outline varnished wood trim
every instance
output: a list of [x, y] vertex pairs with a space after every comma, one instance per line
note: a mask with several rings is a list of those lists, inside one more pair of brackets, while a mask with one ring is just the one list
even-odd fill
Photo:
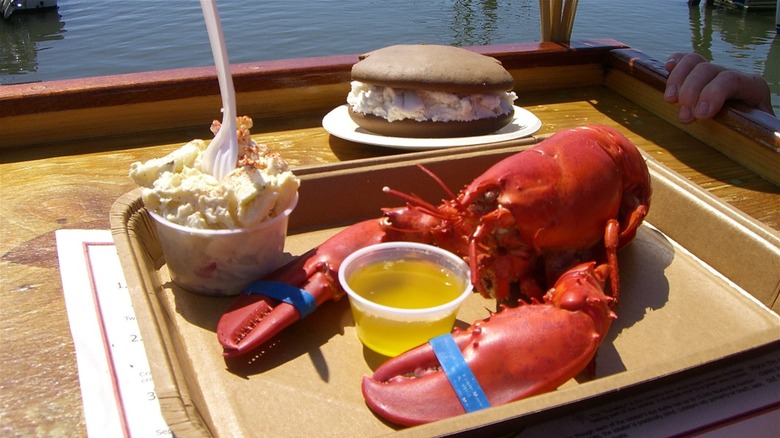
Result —
[[[16, 116], [66, 110], [173, 100], [220, 94], [215, 69], [209, 67], [170, 70], [13, 85], [0, 87], [0, 114]], [[231, 70], [237, 95], [248, 92], [305, 87], [343, 82], [349, 82], [351, 67], [358, 59], [358, 54], [258, 62], [231, 65]], [[617, 47], [624, 47], [619, 43], [607, 40], [576, 43], [566, 46], [555, 43], [528, 43], [470, 47], [475, 51], [498, 58], [509, 69], [601, 62], [608, 51]]]
[[[719, 122], [749, 139], [774, 152], [780, 153], [780, 120], [764, 112], [737, 102], [729, 102], [715, 119]], [[606, 61], [607, 67], [617, 69], [625, 72], [644, 83], [662, 92], [665, 87], [668, 73], [660, 62], [649, 57], [640, 51], [632, 49], [617, 49], [612, 51]]]
[[[6, 86], [0, 88], [0, 122], [5, 127], [0, 147], [25, 147], [42, 145], [48, 148], [63, 141], [122, 135], [167, 129], [177, 129], [206, 124], [219, 117], [220, 99], [215, 69], [204, 67]], [[236, 64], [231, 66], [236, 92], [239, 113], [260, 117], [325, 111], [345, 101], [352, 66], [358, 59], [358, 55], [333, 56]], [[603, 82], [603, 60], [610, 50], [626, 46], [611, 40], [574, 42], [568, 45], [553, 43], [527, 43], [469, 47], [469, 49], [498, 58], [515, 77], [518, 91], [599, 85]]]
[[672, 126], [684, 131], [776, 185], [780, 185], [780, 121], [767, 113], [735, 103], [729, 103], [714, 120], [708, 120], [686, 125], [679, 122], [677, 117], [678, 109], [676, 105], [666, 103], [662, 97], [668, 75], [663, 65], [636, 50], [614, 50], [607, 59], [607, 66], [613, 71], [607, 74], [605, 85], [632, 100], [665, 120]]

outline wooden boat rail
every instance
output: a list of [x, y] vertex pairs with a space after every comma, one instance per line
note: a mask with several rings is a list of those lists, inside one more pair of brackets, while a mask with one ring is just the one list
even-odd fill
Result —
[[[9, 129], [4, 136], [3, 147], [28, 146], [76, 138], [110, 136], [209, 124], [220, 105], [219, 89], [214, 68], [195, 68], [15, 85], [0, 88], [0, 113]], [[357, 55], [235, 64], [232, 69], [240, 114], [251, 114], [255, 118], [269, 117], [329, 109], [343, 102], [348, 91], [351, 67], [358, 59]], [[562, 77], [559, 85], [564, 87], [601, 84], [604, 73], [599, 66], [609, 50], [625, 46], [614, 42], [586, 43], [570, 47], [549, 43], [475, 47], [476, 51], [499, 58], [516, 77], [519, 91], [540, 87], [544, 81], [543, 69], [560, 69], [561, 65], [593, 64], [589, 75], [583, 76], [580, 72], [570, 77]], [[49, 119], [61, 120], [54, 127], [42, 121]], [[174, 121], [164, 115], [172, 113], [178, 114]], [[36, 113], [35, 121], [24, 117]]]
[[[0, 120], [5, 128], [0, 148], [43, 147], [56, 155], [54, 144], [80, 139], [113, 138], [208, 125], [215, 117], [214, 108], [219, 108], [220, 100], [215, 70], [208, 67], [194, 68], [5, 86], [0, 88]], [[662, 65], [638, 51], [610, 39], [561, 44], [557, 43], [528, 43], [473, 47], [475, 51], [498, 58], [515, 78], [517, 93], [595, 86], [606, 86], [639, 103], [671, 123], [675, 123], [674, 107], [662, 103], [653, 91], [663, 90], [666, 74]], [[251, 114], [255, 119], [270, 118], [309, 113], [322, 113], [342, 103], [348, 90], [351, 65], [359, 59], [357, 55], [337, 56], [237, 64], [233, 68], [239, 114]], [[780, 123], [768, 113], [734, 104], [717, 117], [727, 141], [715, 142], [709, 126], [678, 126], [779, 186]], [[746, 139], [760, 147], [747, 151], [741, 143]], [[735, 138], [726, 131], [733, 131], [745, 138]], [[637, 78], [643, 86], [636, 89]]]

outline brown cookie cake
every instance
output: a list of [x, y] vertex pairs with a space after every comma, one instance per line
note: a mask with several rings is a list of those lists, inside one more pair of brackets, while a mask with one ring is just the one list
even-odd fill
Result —
[[401, 137], [434, 138], [482, 135], [494, 132], [511, 122], [514, 114], [513, 102], [516, 97], [512, 90], [514, 83], [513, 78], [496, 59], [463, 48], [439, 45], [395, 45], [367, 53], [352, 68], [352, 89], [347, 99], [351, 118], [362, 128], [383, 135]]

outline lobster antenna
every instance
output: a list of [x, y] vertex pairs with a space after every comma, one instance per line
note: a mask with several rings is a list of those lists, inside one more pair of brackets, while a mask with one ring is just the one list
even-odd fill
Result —
[[434, 180], [445, 192], [451, 199], [455, 199], [456, 196], [450, 189], [437, 175], [421, 164], [418, 163], [417, 166]]
[[383, 192], [391, 195], [406, 201], [409, 205], [426, 210], [426, 213], [439, 217], [437, 208], [431, 204], [424, 200], [418, 196], [411, 195], [391, 188], [385, 185], [382, 190]]
[[[417, 196], [398, 191], [387, 186], [383, 187], [383, 192], [404, 200], [410, 205], [411, 205], [426, 211], [430, 215], [444, 219], [448, 217], [442, 214], [440, 210], [435, 206]], [[434, 173], [423, 165], [418, 163], [417, 166], [419, 168], [435, 181], [450, 199], [455, 200], [456, 196], [444, 182]], [[462, 211], [462, 207], [458, 202], [454, 202], [456, 210]]]

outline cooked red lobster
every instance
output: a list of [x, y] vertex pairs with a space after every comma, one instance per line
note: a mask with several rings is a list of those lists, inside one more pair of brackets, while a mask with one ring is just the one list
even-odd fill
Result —
[[[651, 192], [649, 174], [642, 155], [632, 143], [616, 130], [602, 126], [586, 126], [559, 132], [534, 147], [498, 162], [454, 196], [437, 206], [390, 189], [385, 191], [405, 199], [407, 206], [385, 210], [381, 218], [365, 221], [344, 229], [317, 247], [274, 272], [265, 279], [291, 285], [301, 289], [318, 305], [343, 296], [337, 276], [341, 261], [349, 254], [362, 247], [383, 241], [404, 240], [434, 244], [462, 256], [471, 265], [472, 281], [479, 292], [510, 305], [525, 302], [516, 310], [521, 319], [531, 321], [532, 335], [525, 341], [503, 334], [491, 335], [490, 340], [504, 346], [503, 352], [493, 353], [488, 348], [479, 359], [501, 363], [512, 348], [526, 348], [514, 343], [547, 338], [542, 315], [556, 313], [548, 309], [562, 307], [546, 292], [568, 270], [584, 262], [597, 262], [600, 268], [588, 275], [610, 283], [610, 298], [597, 298], [614, 306], [618, 297], [619, 279], [616, 251], [632, 239], [648, 211]], [[265, 295], [241, 294], [220, 319], [217, 332], [225, 356], [237, 356], [255, 350], [302, 316], [295, 302], [283, 302]], [[588, 363], [551, 348], [557, 363], [572, 364], [561, 377], [538, 375], [536, 385], [543, 390], [549, 390], [582, 371]], [[549, 334], [566, 338], [582, 336], [584, 332], [577, 323], [565, 322], [570, 317], [553, 317], [558, 319], [558, 330]], [[500, 316], [504, 311], [491, 317], [491, 326], [518, 324], [517, 318]], [[594, 316], [600, 340], [603, 336], [603, 313]], [[394, 363], [412, 364], [416, 361], [403, 354]], [[382, 392], [376, 388], [363, 393], [377, 400]], [[514, 386], [510, 372], [499, 386]], [[594, 294], [589, 292], [572, 292], [584, 299]], [[394, 384], [380, 386], [389, 390]]]

